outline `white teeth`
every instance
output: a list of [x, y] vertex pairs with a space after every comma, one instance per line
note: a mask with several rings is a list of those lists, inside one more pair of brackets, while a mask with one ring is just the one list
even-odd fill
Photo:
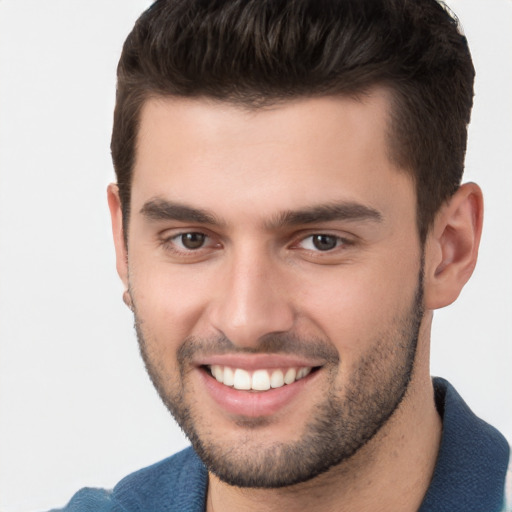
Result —
[[305, 367], [304, 367], [298, 370], [300, 371], [297, 372], [296, 381], [305, 377], [311, 372], [311, 368]]
[[236, 369], [234, 373], [234, 381], [233, 385], [235, 389], [242, 390], [251, 390], [251, 378], [250, 374], [246, 371], [242, 369]]
[[252, 378], [252, 389], [255, 390], [263, 391], [267, 390], [271, 388], [269, 373], [265, 370], [258, 370], [253, 373]]
[[223, 383], [223, 373], [224, 375], [223, 369], [221, 366], [217, 365], [213, 365], [211, 368], [212, 373], [218, 382]]
[[284, 377], [284, 380], [285, 384], [289, 384], [293, 383], [296, 379], [296, 370], [293, 368], [289, 368], [286, 373]]
[[229, 367], [225, 367], [224, 370], [223, 383], [227, 386], [233, 386], [234, 384], [234, 373], [233, 369]]
[[274, 372], [273, 370], [270, 380], [270, 384], [272, 388], [278, 388], [284, 386], [284, 376], [282, 371], [280, 370], [275, 370]]
[[216, 365], [211, 365], [210, 370], [214, 378], [219, 382], [227, 386], [232, 387], [238, 390], [245, 390], [266, 391], [272, 388], [279, 388], [293, 383], [305, 377], [311, 373], [312, 367], [289, 368], [284, 372], [280, 369], [269, 370], [263, 369], [256, 370], [251, 373], [243, 369], [237, 368], [237, 369], [226, 366]]

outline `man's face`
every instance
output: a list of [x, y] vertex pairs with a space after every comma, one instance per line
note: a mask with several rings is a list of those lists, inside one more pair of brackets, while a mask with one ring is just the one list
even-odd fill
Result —
[[131, 293], [141, 349], [148, 371], [161, 396], [211, 471], [227, 482], [238, 486], [275, 487], [305, 481], [350, 457], [377, 433], [401, 402], [411, 377], [422, 311], [421, 254], [416, 227], [416, 201], [412, 180], [391, 163], [387, 154], [388, 96], [378, 91], [360, 101], [343, 98], [302, 99], [251, 112], [225, 103], [180, 99], [151, 99], [142, 112], [132, 192], [128, 239], [128, 265], [118, 265]]

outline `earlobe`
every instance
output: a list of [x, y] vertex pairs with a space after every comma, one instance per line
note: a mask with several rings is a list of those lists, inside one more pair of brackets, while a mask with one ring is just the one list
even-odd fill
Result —
[[116, 256], [116, 266], [118, 274], [126, 288], [128, 287], [128, 269], [127, 250], [125, 242], [124, 230], [121, 205], [118, 187], [116, 183], [110, 183], [107, 189], [107, 195], [109, 208], [111, 216], [112, 230]]
[[425, 308], [430, 309], [438, 309], [446, 306], [455, 301], [474, 270], [476, 264], [483, 223], [483, 196], [480, 188], [475, 183], [468, 183], [461, 186], [445, 205], [439, 211], [428, 236], [425, 252]]

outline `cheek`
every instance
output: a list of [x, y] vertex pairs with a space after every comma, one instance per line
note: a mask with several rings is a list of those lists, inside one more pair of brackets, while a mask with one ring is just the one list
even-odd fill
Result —
[[134, 257], [130, 267], [130, 286], [133, 300], [144, 332], [150, 331], [148, 336], [162, 346], [166, 346], [173, 350], [189, 335], [198, 334], [194, 330], [198, 323], [208, 302], [208, 293], [207, 280], [190, 266], [174, 267], [164, 263], [154, 261], [150, 264], [138, 263], [144, 261], [141, 257], [138, 262]]
[[338, 349], [343, 360], [354, 360], [363, 352], [367, 351], [395, 327], [397, 319], [407, 315], [414, 301], [418, 283], [419, 268], [414, 265], [402, 266], [382, 263], [378, 265], [361, 268], [347, 267], [332, 273], [328, 281], [317, 279], [308, 294], [304, 294], [303, 298], [305, 311], [309, 316]]

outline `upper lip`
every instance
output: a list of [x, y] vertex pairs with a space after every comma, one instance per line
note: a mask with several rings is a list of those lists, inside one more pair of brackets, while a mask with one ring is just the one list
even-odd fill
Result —
[[217, 365], [248, 370], [267, 369], [297, 367], [315, 367], [322, 366], [324, 362], [316, 359], [312, 359], [305, 357], [297, 356], [290, 354], [224, 354], [220, 355], [212, 355], [197, 359], [195, 362], [198, 366], [206, 366]]

